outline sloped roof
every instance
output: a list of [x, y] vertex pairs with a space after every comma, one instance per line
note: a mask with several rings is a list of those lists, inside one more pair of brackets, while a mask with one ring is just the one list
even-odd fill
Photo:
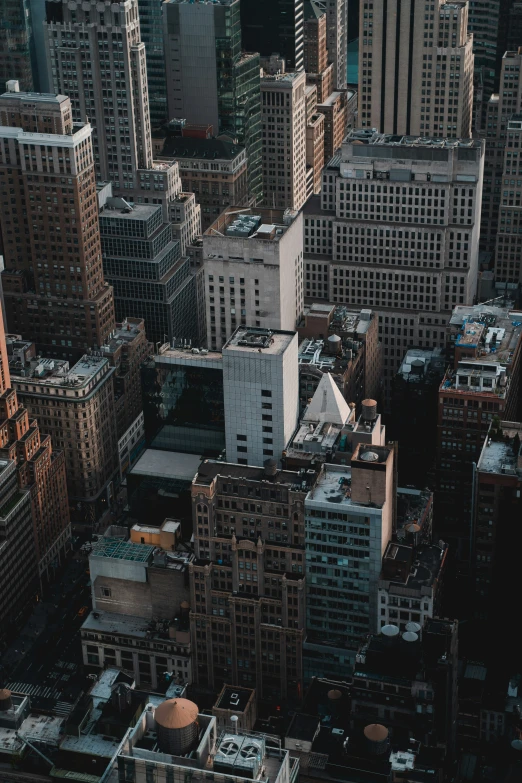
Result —
[[304, 419], [306, 421], [322, 423], [326, 422], [336, 424], [343, 426], [350, 416], [350, 409], [341, 392], [335, 382], [330, 373], [326, 372], [323, 375], [308, 407], [305, 414]]

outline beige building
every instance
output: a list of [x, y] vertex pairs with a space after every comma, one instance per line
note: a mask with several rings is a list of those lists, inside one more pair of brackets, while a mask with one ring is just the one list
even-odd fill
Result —
[[152, 154], [145, 47], [141, 40], [137, 0], [132, 0], [106, 5], [92, 0], [73, 6], [65, 0], [52, 0], [46, 9], [47, 21], [43, 23], [48, 67], [54, 90], [70, 97], [73, 119], [83, 122], [88, 116], [93, 128], [93, 144], [97, 180], [113, 182], [114, 191], [123, 195], [137, 185], [138, 170], [152, 168]]
[[220, 349], [239, 325], [293, 331], [303, 308], [302, 241], [302, 218], [300, 213], [278, 209], [262, 209], [242, 210], [231, 207], [203, 235], [202, 261], [204, 276], [204, 299], [207, 345], [209, 349]]
[[75, 360], [90, 348], [101, 345], [114, 326], [113, 290], [104, 283], [97, 212], [95, 176], [91, 126], [87, 123], [73, 124], [71, 102], [65, 95], [27, 93], [19, 92], [17, 81], [8, 82], [8, 91], [0, 97], [0, 195], [2, 199], [0, 222], [5, 269], [2, 274], [6, 318], [9, 330], [36, 342], [43, 353]]
[[480, 217], [483, 175], [484, 143], [478, 140], [440, 141], [401, 137], [394, 138], [368, 130], [350, 131], [342, 147], [342, 152], [324, 169], [321, 200], [314, 196], [304, 208], [304, 272], [321, 276], [321, 290], [317, 281], [317, 299], [320, 289], [328, 302], [369, 307], [379, 315], [379, 333], [383, 346], [385, 397], [389, 398], [392, 378], [398, 370], [406, 349], [412, 345], [445, 347], [445, 327], [455, 306], [473, 303], [477, 287]]
[[324, 135], [325, 119], [324, 115], [317, 111], [318, 90], [315, 84], [307, 84], [305, 91], [306, 107], [306, 134], [307, 198], [312, 194], [320, 192], [322, 169], [324, 165]]
[[305, 618], [304, 503], [307, 492], [315, 480], [315, 474], [303, 476], [294, 471], [280, 471], [268, 464], [266, 468], [207, 461], [202, 464], [192, 484], [195, 560], [190, 567], [191, 604], [191, 630], [193, 645], [193, 677], [196, 684], [215, 690], [224, 684], [255, 688], [258, 699], [277, 699], [300, 700], [303, 686], [302, 651]]
[[333, 156], [340, 147], [345, 136], [348, 122], [348, 103], [349, 97], [353, 96], [353, 91], [341, 90], [331, 93], [322, 103], [318, 103], [317, 107], [317, 111], [323, 114], [325, 118], [324, 125], [324, 163], [326, 164]]
[[11, 381], [19, 399], [31, 416], [37, 417], [42, 431], [51, 435], [54, 447], [64, 452], [69, 500], [77, 516], [87, 522], [93, 522], [106, 508], [112, 496], [112, 480], [119, 471], [113, 377], [116, 368], [110, 366], [109, 360], [99, 355], [86, 355], [71, 368], [66, 361], [36, 357], [32, 358], [21, 350], [11, 358]]
[[522, 174], [522, 165], [519, 159], [519, 152], [522, 139], [522, 114], [513, 114], [506, 124], [503, 175], [496, 239], [495, 258], [495, 278], [498, 283], [514, 284], [519, 286], [522, 281], [522, 236], [516, 233], [518, 225], [522, 227], [522, 182], [520, 178]]
[[307, 84], [317, 86], [318, 101], [322, 102], [329, 96], [334, 87], [334, 75], [335, 67], [333, 62], [329, 62], [329, 53], [327, 47], [327, 14], [321, 4], [315, 0], [306, 0], [304, 7], [305, 20], [304, 25], [304, 69], [306, 73]]
[[306, 200], [306, 102], [305, 98], [306, 76], [305, 71], [293, 73], [284, 73], [273, 75], [264, 75], [261, 81], [261, 98], [263, 191], [265, 204], [270, 207], [300, 209]]
[[448, 2], [437, 0], [427, 16], [415, 0], [391, 0], [391, 4], [370, 3], [361, 8], [359, 38], [359, 126], [365, 128], [375, 128], [381, 132], [403, 135], [417, 135], [444, 138], [469, 138], [471, 134], [474, 59], [472, 51], [473, 36], [468, 31], [468, 2]]
[[191, 683], [188, 570], [193, 555], [176, 551], [180, 522], [167, 519], [160, 528], [137, 526], [133, 527], [128, 541], [105, 535], [95, 546], [89, 558], [93, 610], [83, 624], [81, 632], [84, 665], [102, 668], [117, 666], [130, 674], [138, 685], [148, 685], [160, 689], [168, 679], [181, 684]]

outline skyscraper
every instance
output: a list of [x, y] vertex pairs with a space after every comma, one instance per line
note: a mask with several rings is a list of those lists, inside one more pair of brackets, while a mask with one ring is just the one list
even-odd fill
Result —
[[47, 5], [46, 40], [49, 72], [52, 76], [52, 89], [70, 97], [73, 119], [77, 122], [90, 121], [93, 131], [94, 158], [97, 181], [112, 181], [115, 191], [133, 190], [139, 179], [138, 170], [152, 168], [152, 154], [145, 46], [141, 39], [137, 0], [104, 6], [93, 0], [73, 8], [62, 0], [51, 0]]
[[167, 103], [166, 74], [163, 37], [163, 20], [162, 3], [154, 0], [138, 0], [138, 6], [141, 36], [141, 40], [145, 44], [150, 118], [151, 128], [156, 128], [169, 119]]
[[444, 328], [455, 305], [472, 303], [477, 286], [479, 222], [482, 191], [484, 143], [477, 140], [457, 141], [388, 136], [368, 130], [350, 131], [339, 155], [324, 169], [321, 206], [312, 198], [304, 208], [305, 295], [314, 286], [308, 276], [321, 274], [323, 278], [322, 297], [329, 301], [369, 307], [380, 314], [379, 334], [383, 344], [385, 394], [389, 402], [392, 379], [399, 367], [406, 349], [414, 345], [421, 347], [445, 346]]
[[334, 67], [333, 82], [335, 89], [342, 89], [346, 88], [347, 76], [347, 56], [348, 34], [348, 0], [325, 0], [317, 3], [322, 9], [326, 11], [327, 21], [327, 46], [330, 59]]
[[10, 79], [18, 80], [23, 90], [30, 90], [39, 88], [33, 81], [34, 58], [35, 58], [31, 8], [30, 0], [3, 0], [0, 18], [0, 84], [4, 85]]
[[359, 59], [359, 76], [360, 126], [368, 128], [375, 128], [384, 133], [457, 138], [470, 138], [471, 132], [473, 85], [473, 67], [472, 38], [467, 29], [468, 7], [467, 2], [436, 2], [430, 14], [418, 0], [391, 0], [391, 3], [365, 3], [360, 18]]
[[300, 209], [306, 200], [306, 127], [307, 123], [305, 98], [306, 78], [305, 71], [297, 73], [287, 73], [275, 75], [265, 75], [261, 81], [261, 107], [263, 146], [263, 188], [265, 204], [270, 207]]
[[246, 147], [248, 160], [248, 175], [249, 195], [260, 201], [262, 193], [260, 91], [259, 58], [258, 54], [246, 54], [242, 45], [239, 0], [224, 0], [193, 3], [182, 0], [169, 0], [163, 4], [165, 37], [165, 57], [167, 72], [168, 113], [170, 118], [182, 118], [193, 124], [212, 125], [214, 134], [225, 134]]
[[0, 218], [5, 266], [2, 276], [8, 329], [34, 341], [49, 356], [65, 355], [76, 359], [90, 348], [100, 346], [114, 327], [113, 290], [104, 283], [98, 222], [95, 177], [90, 124], [73, 123], [70, 99], [62, 95], [17, 92], [18, 83], [12, 82], [11, 91], [0, 96], [0, 191], [3, 201]]
[[241, 0], [241, 31], [243, 47], [246, 51], [259, 52], [262, 57], [268, 57], [275, 53], [279, 54], [285, 61], [287, 70], [301, 70], [303, 66], [303, 23], [304, 19], [303, 0], [265, 0], [261, 3], [257, 0]]

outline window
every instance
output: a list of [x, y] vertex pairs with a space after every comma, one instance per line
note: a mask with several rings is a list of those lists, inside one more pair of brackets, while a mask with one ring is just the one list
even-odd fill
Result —
[[270, 397], [272, 396], [272, 392], [270, 390], [266, 390], [264, 389], [262, 390], [261, 391], [261, 395], [264, 397]]
[[105, 597], [111, 597], [111, 589], [107, 587], [103, 587], [101, 588], [102, 596]]
[[247, 439], [247, 435], [237, 434], [237, 440], [240, 441], [246, 441]]

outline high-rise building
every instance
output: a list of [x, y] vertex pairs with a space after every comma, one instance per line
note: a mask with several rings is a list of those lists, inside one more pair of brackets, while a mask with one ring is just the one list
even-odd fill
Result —
[[[520, 549], [521, 536], [519, 526], [512, 522], [522, 517], [522, 424], [518, 421], [502, 421], [502, 416], [497, 415], [492, 420], [474, 471], [473, 488], [473, 514], [471, 556], [472, 587], [475, 597], [474, 615], [483, 630], [485, 622], [492, 632], [499, 622], [507, 621], [510, 611], [509, 603], [504, 598], [517, 588], [516, 556]], [[516, 648], [516, 629], [511, 630], [507, 624], [508, 641]], [[490, 652], [497, 656], [499, 652], [491, 632]]]
[[[169, 118], [185, 119], [190, 124], [212, 126], [215, 135], [223, 134], [245, 146], [247, 151], [249, 196], [260, 202], [262, 195], [260, 93], [260, 67], [258, 54], [244, 53], [245, 43], [241, 38], [240, 0], [223, 0], [192, 3], [187, 0], [169, 0], [163, 4], [165, 39], [165, 59], [167, 74], [167, 93]], [[263, 7], [264, 23], [267, 16]]]
[[10, 363], [12, 386], [31, 417], [37, 417], [43, 429], [50, 435], [55, 446], [63, 451], [67, 475], [67, 487], [71, 509], [78, 519], [92, 524], [106, 510], [113, 496], [113, 480], [119, 472], [114, 391], [115, 368], [110, 366], [109, 360], [99, 355], [86, 355], [71, 368], [67, 361], [36, 356], [34, 344], [16, 340], [12, 347], [13, 355]]
[[[24, 497], [29, 498], [29, 517], [33, 532], [31, 544], [32, 554], [23, 570], [29, 584], [41, 584], [47, 580], [70, 547], [71, 532], [63, 452], [53, 450], [50, 436], [40, 434], [39, 424], [19, 402], [16, 391], [10, 377], [10, 365], [12, 358], [6, 344], [2, 316], [0, 311], [0, 413], [3, 424], [0, 436], [0, 457], [3, 463], [2, 475], [7, 483], [1, 490], [4, 497], [0, 511], [0, 527], [4, 526], [1, 536], [12, 556], [12, 536], [22, 535], [22, 549], [27, 557], [25, 534], [25, 510], [21, 517], [17, 514], [25, 508]], [[13, 496], [10, 490], [11, 484], [9, 462], [16, 466], [14, 474], [19, 491]], [[17, 576], [11, 566], [7, 563], [1, 567], [17, 581]], [[20, 533], [11, 527], [14, 522], [20, 524]], [[0, 588], [0, 603], [5, 598]], [[16, 607], [20, 608], [17, 599], [12, 599]], [[9, 503], [5, 493], [10, 496]], [[25, 589], [20, 590], [25, 596]]]
[[111, 288], [104, 283], [98, 222], [95, 177], [90, 124], [74, 124], [70, 100], [65, 95], [20, 93], [16, 82], [11, 82], [10, 91], [0, 96], [0, 192], [2, 196], [1, 225], [5, 269], [2, 275], [8, 329], [36, 342], [40, 350], [50, 356], [63, 355], [76, 358], [92, 347], [100, 346], [114, 327], [114, 308]]
[[324, 115], [317, 111], [317, 86], [308, 83], [305, 91], [306, 99], [306, 199], [315, 193], [319, 193], [321, 188], [322, 175], [322, 171], [324, 164], [324, 139], [325, 119]]
[[190, 565], [191, 607], [191, 627], [193, 643], [193, 681], [214, 691], [224, 683], [255, 687], [258, 699], [295, 703], [301, 701], [303, 688], [302, 651], [305, 622], [304, 501], [308, 490], [315, 482], [315, 473], [302, 475], [296, 471], [277, 470], [274, 460], [269, 459], [265, 468], [211, 461], [204, 461], [192, 483], [195, 561]]
[[[506, 223], [506, 209], [500, 214], [500, 206], [516, 206], [516, 176], [518, 176], [517, 156], [513, 156], [513, 150], [511, 145], [507, 156], [508, 124], [522, 109], [522, 82], [520, 78], [520, 70], [522, 66], [522, 51], [506, 51], [502, 58], [499, 91], [490, 96], [486, 109], [486, 121], [481, 135], [485, 140], [484, 183], [481, 222], [480, 245], [482, 251], [495, 254], [497, 230], [503, 234], [499, 249], [502, 253], [502, 245], [516, 241], [516, 237], [505, 237], [507, 227], [511, 227], [511, 223]], [[503, 262], [496, 271], [505, 282], [506, 277], [514, 277], [518, 266], [511, 257], [505, 268]], [[515, 125], [509, 132], [511, 142], [516, 141], [518, 127]], [[511, 175], [515, 177], [512, 184]], [[503, 221], [499, 223], [501, 216]]]
[[[306, 613], [305, 675], [307, 680], [314, 676], [335, 676], [345, 680], [354, 662], [357, 651], [364, 636], [380, 628], [379, 617], [378, 590], [382, 559], [392, 534], [395, 502], [394, 475], [394, 452], [393, 447], [371, 443], [370, 437], [382, 431], [379, 425], [366, 434], [367, 441], [357, 443], [350, 457], [349, 465], [324, 464], [315, 485], [306, 496], [305, 505], [306, 553]], [[325, 561], [326, 544], [334, 547]]]
[[307, 76], [307, 84], [315, 84], [317, 88], [317, 99], [320, 104], [329, 96], [334, 87], [334, 64], [329, 60], [327, 44], [327, 15], [321, 4], [315, 0], [305, 0], [304, 7], [304, 53], [303, 66]]
[[203, 236], [204, 306], [206, 317], [207, 348], [219, 350], [239, 325], [294, 331], [303, 309], [303, 278], [302, 271], [303, 235], [301, 214], [291, 210], [272, 209], [238, 210], [231, 207], [216, 220]]
[[256, 328], [239, 327], [223, 347], [223, 384], [224, 394], [226, 450], [227, 460], [238, 464], [262, 466], [268, 458], [277, 464], [297, 425], [298, 419], [298, 333]]
[[266, 0], [262, 3], [252, 0], [241, 0], [241, 32], [243, 48], [247, 51], [260, 53], [262, 57], [269, 57], [273, 54], [278, 54], [284, 59], [288, 70], [299, 70], [303, 68], [304, 33], [303, 28], [304, 17], [303, 0]]
[[347, 80], [347, 58], [348, 36], [348, 0], [329, 0], [325, 3], [320, 4], [325, 9], [327, 18], [327, 47], [330, 59], [334, 66], [333, 75], [333, 84], [336, 89], [345, 89]]
[[448, 328], [448, 339], [454, 350], [454, 365], [447, 372], [439, 388], [438, 401], [438, 427], [435, 523], [436, 534], [449, 543], [454, 554], [464, 563], [469, 563], [472, 501], [473, 464], [477, 462], [492, 419], [496, 417], [515, 422], [519, 415], [520, 376], [522, 363], [522, 312], [480, 304], [473, 307], [456, 308]]
[[502, 194], [500, 200], [496, 238], [495, 261], [495, 279], [497, 284], [514, 284], [517, 288], [522, 282], [522, 236], [514, 234], [517, 226], [522, 226], [522, 181], [516, 178], [522, 176], [522, 165], [518, 159], [519, 150], [522, 139], [522, 113], [512, 115], [507, 121], [505, 136], [504, 162], [502, 174]]
[[138, 170], [152, 168], [152, 154], [145, 46], [141, 39], [137, 0], [127, 3], [119, 2], [106, 7], [92, 0], [73, 9], [63, 0], [52, 0], [47, 4], [46, 39], [49, 72], [52, 76], [52, 87], [58, 93], [69, 96], [74, 122], [81, 122], [88, 118], [93, 130], [94, 161], [97, 181], [111, 181], [117, 192], [132, 190], [136, 187], [139, 179]]
[[345, 136], [348, 124], [349, 106], [349, 102], [353, 99], [354, 93], [345, 89], [331, 92], [322, 102], [318, 102], [316, 110], [324, 115], [324, 163], [326, 164], [335, 154], [340, 148]]
[[195, 340], [197, 333], [195, 277], [192, 273], [189, 257], [180, 255], [180, 242], [173, 239], [171, 223], [164, 223], [162, 208], [156, 204], [136, 204], [131, 206], [123, 199], [110, 197], [101, 201], [101, 210], [99, 218], [104, 270], [107, 281], [113, 286], [116, 318], [121, 321], [128, 315], [136, 318], [143, 317], [148, 340], [156, 344], [171, 342], [176, 336]]
[[321, 200], [314, 196], [304, 207], [305, 294], [312, 290], [312, 274], [322, 278], [320, 295], [318, 281], [316, 299], [323, 298], [330, 302], [372, 308], [380, 317], [379, 331], [383, 346], [385, 394], [388, 399], [391, 392], [391, 382], [408, 347], [445, 347], [444, 328], [455, 305], [472, 303], [477, 285], [478, 249], [484, 149], [483, 142], [472, 140], [459, 142], [388, 136], [363, 130], [349, 132], [341, 151], [324, 170]]
[[274, 75], [264, 75], [261, 81], [261, 106], [263, 150], [263, 183], [264, 203], [269, 207], [300, 209], [306, 200], [306, 127], [307, 123], [305, 94], [306, 86], [306, 75], [304, 71]]
[[38, 89], [39, 85], [34, 83], [33, 78], [35, 59], [35, 52], [31, 3], [27, 0], [7, 0], [3, 5], [0, 23], [0, 84], [4, 85], [9, 80], [14, 79], [19, 81], [22, 89], [27, 91]]
[[472, 36], [468, 31], [468, 3], [438, 1], [425, 20], [425, 9], [414, 0], [404, 2], [393, 2], [391, 7], [378, 3], [360, 13], [359, 46], [359, 124], [364, 128], [375, 128], [384, 133], [428, 136], [442, 138], [470, 138], [471, 132], [473, 85], [473, 67]]
[[165, 60], [164, 51], [163, 20], [162, 4], [148, 0], [138, 0], [138, 7], [140, 27], [140, 38], [145, 46], [146, 56], [149, 107], [151, 128], [156, 128], [169, 119], [168, 115]]

